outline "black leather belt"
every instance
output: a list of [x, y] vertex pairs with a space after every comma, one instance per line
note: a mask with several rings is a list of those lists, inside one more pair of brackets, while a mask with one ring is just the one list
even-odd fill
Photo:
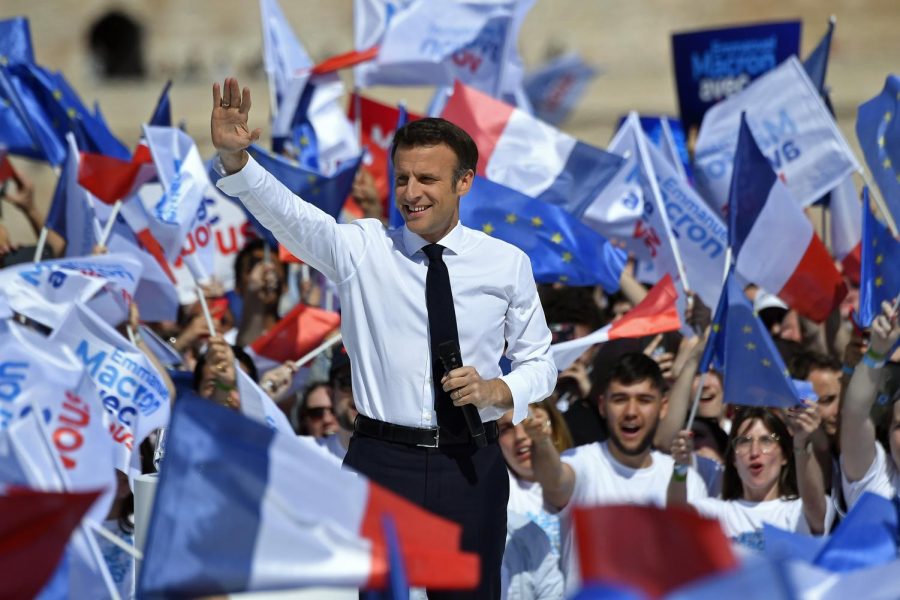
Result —
[[[433, 428], [425, 429], [399, 425], [377, 420], [359, 414], [356, 418], [353, 429], [359, 434], [395, 443], [432, 448], [444, 446], [469, 444], [474, 442], [468, 433], [462, 438], [457, 436], [450, 440], [448, 435], [442, 435], [440, 428]], [[499, 431], [496, 421], [484, 422], [485, 435], [488, 442], [495, 441], [499, 435]]]

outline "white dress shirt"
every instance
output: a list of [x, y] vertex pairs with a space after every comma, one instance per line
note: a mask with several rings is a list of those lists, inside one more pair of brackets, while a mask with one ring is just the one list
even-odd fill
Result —
[[[337, 284], [342, 309], [341, 332], [352, 363], [353, 398], [360, 414], [391, 423], [423, 428], [436, 427], [425, 290], [427, 260], [421, 248], [430, 243], [404, 227], [390, 231], [377, 219], [360, 219], [348, 224], [338, 224], [332, 217], [292, 193], [251, 158], [242, 171], [219, 180], [218, 187], [227, 194], [238, 197], [250, 211], [290, 251]], [[527, 405], [550, 396], [558, 375], [549, 351], [551, 336], [539, 301], [528, 256], [514, 246], [458, 224], [439, 243], [446, 248], [443, 255], [450, 275], [463, 365], [475, 367], [484, 380], [502, 376], [498, 362], [503, 352], [512, 362], [512, 372], [502, 377], [513, 394], [515, 423], [527, 417]], [[479, 410], [483, 422], [498, 419], [506, 410], [494, 406]]]

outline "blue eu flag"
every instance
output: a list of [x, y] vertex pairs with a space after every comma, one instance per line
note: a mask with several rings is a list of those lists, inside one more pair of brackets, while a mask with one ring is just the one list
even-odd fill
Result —
[[858, 324], [863, 327], [869, 327], [874, 319], [881, 311], [882, 301], [893, 302], [900, 292], [900, 241], [895, 240], [886, 226], [879, 222], [870, 209], [869, 191], [867, 187], [863, 191], [863, 211], [861, 253], [861, 271]]
[[625, 253], [608, 242], [605, 238], [570, 215], [561, 207], [532, 198], [495, 182], [476, 176], [470, 191], [460, 202], [460, 217], [464, 224], [512, 244], [526, 253], [531, 261], [535, 280], [540, 283], [562, 283], [573, 286], [600, 285], [610, 293], [618, 290], [620, 277], [627, 257]]
[[856, 128], [857, 136], [866, 161], [881, 192], [895, 224], [900, 222], [900, 114], [900, 77], [889, 75], [881, 93], [859, 107]]
[[764, 325], [754, 312], [732, 270], [728, 276], [719, 303], [699, 371], [704, 372], [708, 370], [710, 363], [714, 362], [724, 370], [724, 400], [730, 404], [775, 407], [789, 407], [797, 405], [800, 401], [784, 363]]

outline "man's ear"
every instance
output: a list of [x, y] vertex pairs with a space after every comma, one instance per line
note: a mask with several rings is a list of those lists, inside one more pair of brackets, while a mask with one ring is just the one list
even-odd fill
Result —
[[457, 182], [456, 191], [457, 195], [461, 197], [470, 191], [472, 184], [474, 180], [475, 173], [470, 168]]
[[661, 420], [665, 418], [667, 414], [669, 406], [669, 400], [668, 395], [664, 395], [661, 399], [660, 411], [659, 418]]

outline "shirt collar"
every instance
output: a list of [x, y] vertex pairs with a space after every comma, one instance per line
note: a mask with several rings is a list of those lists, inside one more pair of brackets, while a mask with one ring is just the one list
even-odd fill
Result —
[[[436, 242], [455, 254], [460, 254], [465, 250], [467, 238], [466, 229], [459, 220], [456, 225], [440, 240]], [[419, 251], [425, 246], [431, 243], [424, 239], [404, 225], [403, 230], [403, 245], [408, 256], [412, 256]]]

